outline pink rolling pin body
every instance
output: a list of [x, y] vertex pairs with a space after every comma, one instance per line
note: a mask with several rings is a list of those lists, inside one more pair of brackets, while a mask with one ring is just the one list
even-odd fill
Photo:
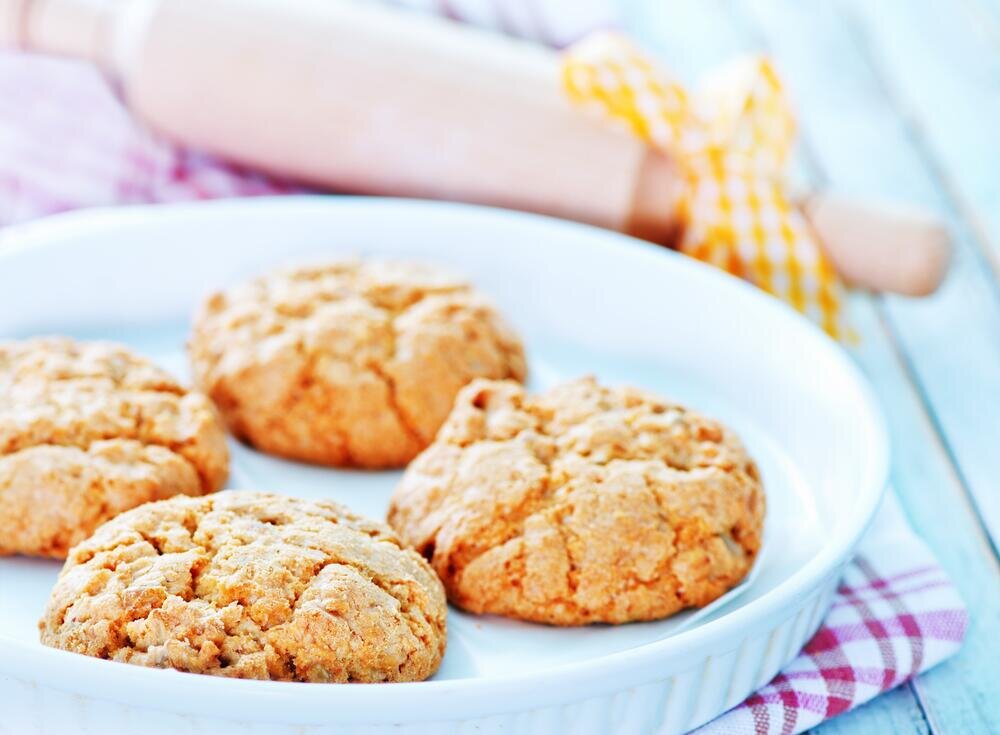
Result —
[[416, 14], [340, 0], [174, 0], [18, 0], [28, 20], [23, 46], [92, 58], [121, 79], [129, 105], [151, 128], [186, 144], [295, 180], [351, 192], [446, 199], [503, 206], [570, 218], [664, 242], [670, 237], [678, 184], [672, 164], [626, 132], [571, 106], [560, 88], [558, 56], [548, 49]]

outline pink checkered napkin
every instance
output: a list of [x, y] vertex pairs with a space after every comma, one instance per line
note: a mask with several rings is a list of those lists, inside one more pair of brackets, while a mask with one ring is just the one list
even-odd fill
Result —
[[779, 675], [743, 703], [696, 731], [698, 735], [788, 735], [805, 731], [823, 721], [866, 702], [946, 659], [958, 650], [967, 628], [967, 613], [960, 597], [929, 549], [909, 527], [894, 495], [890, 493], [855, 557], [848, 566], [825, 621], [800, 654]]
[[[191, 200], [303, 191], [286, 184], [171, 145], [149, 134], [130, 118], [107, 82], [86, 64], [0, 52], [0, 226], [66, 210], [101, 205]], [[961, 600], [926, 546], [908, 527], [895, 501], [890, 498], [855, 559], [846, 569], [844, 583], [824, 624], [806, 648], [777, 678], [739, 706], [702, 728], [700, 734], [763, 733], [796, 733], [858, 705], [945, 659], [959, 648], [966, 626], [966, 614]], [[563, 46], [591, 28], [614, 24], [611, 0], [392, 0], [397, 2]]]
[[90, 66], [75, 61], [31, 55], [0, 52], [0, 227], [62, 211], [92, 206], [192, 200], [293, 192], [292, 186], [225, 164], [214, 158], [175, 147], [147, 132], [131, 118], [108, 82]]

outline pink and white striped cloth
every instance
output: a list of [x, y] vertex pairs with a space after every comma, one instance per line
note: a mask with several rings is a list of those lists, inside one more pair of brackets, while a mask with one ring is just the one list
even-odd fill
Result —
[[[65, 210], [90, 206], [175, 201], [285, 193], [304, 189], [169, 144], [147, 132], [129, 116], [110, 83], [91, 68], [77, 62], [0, 52], [0, 227]], [[863, 703], [940, 662], [958, 649], [966, 628], [965, 607], [930, 551], [908, 526], [895, 500], [890, 496], [854, 561], [846, 569], [843, 583], [824, 624], [799, 655], [774, 680], [737, 707], [698, 730], [701, 735], [797, 733]], [[395, 0], [396, 4], [443, 14], [560, 46], [595, 28], [615, 24], [610, 0]]]
[[866, 702], [941, 662], [959, 649], [967, 627], [967, 614], [961, 598], [924, 542], [911, 530], [893, 493], [888, 495], [855, 558], [847, 567], [827, 618], [796, 659], [768, 684], [737, 707], [697, 730], [698, 735], [793, 735]]

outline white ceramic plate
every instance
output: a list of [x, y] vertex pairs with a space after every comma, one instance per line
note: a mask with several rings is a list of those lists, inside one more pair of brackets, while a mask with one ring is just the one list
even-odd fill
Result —
[[[122, 341], [186, 377], [183, 346], [191, 313], [204, 293], [279, 264], [307, 262], [344, 254], [379, 255], [431, 261], [466, 275], [491, 296], [526, 339], [533, 389], [590, 372], [607, 382], [641, 385], [715, 416], [737, 429], [762, 468], [768, 500], [765, 548], [743, 593], [696, 620], [684, 615], [656, 623], [559, 629], [451, 613], [447, 654], [440, 672], [429, 682], [386, 685], [329, 685], [228, 680], [118, 664], [45, 648], [38, 645], [36, 623], [60, 564], [23, 558], [0, 558], [0, 732], [282, 733], [345, 732], [680, 732], [706, 721], [741, 700], [794, 655], [822, 619], [843, 565], [873, 514], [886, 479], [887, 443], [881, 419], [863, 380], [839, 347], [790, 310], [735, 279], [662, 249], [593, 228], [499, 210], [393, 200], [293, 198], [97, 211], [67, 215], [7, 231], [0, 241], [0, 338], [52, 333]], [[399, 474], [334, 471], [274, 459], [236, 445], [230, 487], [265, 489], [308, 497], [331, 497], [380, 518]]]

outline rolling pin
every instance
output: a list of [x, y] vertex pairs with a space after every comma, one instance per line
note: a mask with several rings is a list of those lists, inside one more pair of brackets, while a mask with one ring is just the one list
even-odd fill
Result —
[[[499, 206], [573, 219], [670, 245], [678, 235], [677, 204], [683, 192], [676, 162], [652, 149], [624, 129], [585, 113], [567, 100], [560, 85], [558, 53], [539, 46], [444, 20], [351, 0], [21, 0], [0, 0], [0, 44], [91, 60], [120, 81], [127, 104], [150, 128], [176, 141], [273, 174], [316, 186], [358, 193], [443, 199]], [[861, 287], [917, 295], [933, 292], [947, 270], [948, 236], [941, 224], [921, 213], [884, 209], [816, 193], [802, 207], [835, 267], [848, 282]]]

